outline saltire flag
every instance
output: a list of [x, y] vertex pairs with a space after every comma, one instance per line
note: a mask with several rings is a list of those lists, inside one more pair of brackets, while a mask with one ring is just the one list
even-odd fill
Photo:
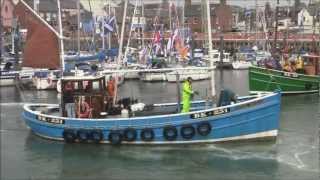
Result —
[[105, 32], [105, 33], [108, 32], [106, 33], [113, 32], [114, 32], [115, 18], [115, 16], [111, 16], [113, 17], [109, 17], [108, 20], [107, 18], [104, 24]]
[[108, 17], [102, 16], [98, 17], [97, 18], [97, 22], [99, 22], [100, 26], [99, 26], [100, 28], [101, 36], [103, 36], [109, 33], [111, 33], [115, 31], [115, 20], [116, 22], [115, 16]]

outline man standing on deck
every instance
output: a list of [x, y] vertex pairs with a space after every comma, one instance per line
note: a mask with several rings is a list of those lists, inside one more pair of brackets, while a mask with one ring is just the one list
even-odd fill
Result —
[[182, 100], [183, 107], [182, 109], [182, 113], [185, 113], [190, 111], [191, 100], [193, 95], [194, 94], [198, 94], [198, 93], [193, 91], [192, 88], [192, 78], [190, 77], [188, 77], [186, 81], [185, 81], [183, 85]]
[[113, 101], [115, 94], [115, 81], [113, 77], [111, 76], [110, 75], [109, 81], [107, 83], [107, 91], [108, 95], [107, 98], [108, 96], [107, 100], [108, 104], [107, 107], [109, 110], [112, 106]]
[[65, 106], [67, 113], [67, 117], [69, 117], [74, 118], [75, 116], [75, 105], [74, 100], [72, 95], [74, 90], [72, 83], [70, 81], [68, 82], [64, 85], [63, 100], [65, 104]]

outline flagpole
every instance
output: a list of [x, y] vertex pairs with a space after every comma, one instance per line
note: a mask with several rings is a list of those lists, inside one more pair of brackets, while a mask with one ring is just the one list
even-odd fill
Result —
[[60, 0], [57, 0], [58, 12], [58, 16], [59, 32], [59, 37], [60, 35], [59, 39], [60, 53], [60, 61], [61, 71], [62, 71], [61, 73], [63, 77], [63, 72], [65, 71], [64, 54], [64, 50], [63, 35], [62, 24], [61, 15], [61, 11]]

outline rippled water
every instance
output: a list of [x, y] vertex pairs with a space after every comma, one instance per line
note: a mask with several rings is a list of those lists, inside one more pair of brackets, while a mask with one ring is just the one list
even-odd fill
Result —
[[[276, 141], [268, 142], [250, 142], [219, 144], [179, 146], [128, 146], [114, 147], [107, 145], [81, 144], [69, 144], [43, 139], [33, 134], [26, 126], [21, 116], [23, 102], [37, 102], [54, 103], [58, 102], [57, 94], [52, 91], [25, 91], [21, 93], [13, 87], [1, 88], [1, 175], [1, 179], [140, 179], [277, 179], [319, 179], [319, 132], [318, 128], [320, 105], [318, 95], [304, 95], [283, 97], [279, 135]], [[130, 81], [121, 86], [120, 92], [121, 96], [129, 96], [141, 99], [147, 103], [171, 102], [176, 100], [176, 84], [166, 83], [143, 83]], [[247, 71], [225, 71], [223, 77], [224, 87], [233, 89], [240, 95], [246, 95], [248, 91]], [[208, 91], [208, 81], [194, 82], [194, 88], [201, 92], [199, 98], [204, 97]], [[217, 76], [217, 82], [221, 78]], [[218, 88], [221, 83], [217, 83]]]

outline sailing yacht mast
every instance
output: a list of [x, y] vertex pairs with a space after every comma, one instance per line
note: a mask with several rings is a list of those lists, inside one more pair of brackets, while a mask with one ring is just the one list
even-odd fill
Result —
[[[108, 0], [108, 13], [109, 19], [112, 18], [111, 15], [111, 0]], [[109, 32], [108, 35], [108, 49], [111, 49], [111, 32]]]
[[59, 39], [60, 55], [60, 62], [61, 70], [62, 72], [61, 73], [63, 77], [63, 73], [65, 69], [64, 56], [64, 50], [63, 35], [62, 24], [61, 15], [61, 11], [60, 0], [57, 0], [58, 12], [58, 17], [59, 33]]
[[211, 95], [213, 98], [216, 94], [215, 89], [215, 76], [213, 68], [213, 57], [212, 50], [213, 52], [212, 39], [211, 22], [210, 5], [210, 4], [209, 0], [206, 0], [207, 14], [207, 24], [209, 45], [209, 50], [208, 52], [209, 54], [210, 68], [212, 68], [211, 71]]
[[77, 45], [78, 55], [80, 55], [80, 47], [81, 49], [80, 44], [80, 14], [81, 16], [80, 11], [80, 0], [77, 0]]
[[[120, 42], [119, 46], [117, 62], [118, 68], [122, 61], [122, 53], [123, 43], [125, 27], [126, 14], [128, 2], [128, 0], [125, 0], [123, 16], [122, 22], [121, 33]], [[115, 96], [113, 100], [113, 104], [115, 104], [118, 91], [117, 84], [117, 82], [118, 78], [116, 74], [115, 83]]]
[[[133, 24], [136, 17], [135, 17], [137, 13], [138, 1], [139, 0], [136, 0], [134, 9], [132, 18], [131, 23], [130, 29], [129, 31], [129, 35], [127, 41], [127, 43], [125, 51], [124, 58], [127, 58], [127, 56], [130, 44], [132, 34]], [[136, 23], [139, 23], [139, 18], [138, 16], [138, 22]]]

